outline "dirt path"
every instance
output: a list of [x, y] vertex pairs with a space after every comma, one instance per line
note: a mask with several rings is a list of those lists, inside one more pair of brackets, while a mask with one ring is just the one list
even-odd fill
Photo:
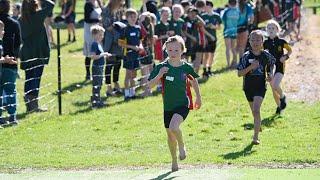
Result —
[[300, 101], [308, 103], [314, 103], [320, 101], [320, 41], [320, 16], [312, 15], [308, 13], [301, 26], [303, 40], [294, 44], [293, 49], [293, 53], [289, 61], [286, 65], [286, 73], [284, 79], [284, 88], [285, 92], [290, 100]]

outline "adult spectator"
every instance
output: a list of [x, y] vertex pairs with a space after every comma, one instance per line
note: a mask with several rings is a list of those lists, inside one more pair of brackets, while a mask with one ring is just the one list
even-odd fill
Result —
[[24, 88], [26, 108], [27, 112], [39, 112], [44, 111], [44, 109], [40, 109], [38, 103], [39, 89], [44, 66], [49, 63], [50, 51], [48, 39], [44, 23], [45, 20], [52, 12], [55, 3], [50, 0], [41, 0], [41, 8], [38, 0], [23, 0], [22, 5], [22, 13], [21, 17], [19, 21], [21, 28], [22, 42], [22, 46], [20, 51], [21, 65], [21, 69], [25, 71], [25, 79], [26, 79]]
[[93, 41], [93, 38], [90, 31], [91, 27], [96, 24], [100, 22], [102, 9], [101, 10], [100, 3], [96, 0], [89, 0], [85, 3], [84, 10], [84, 44], [83, 53], [85, 57], [86, 76], [86, 80], [90, 80], [90, 68], [91, 60], [90, 55], [91, 57], [90, 49], [91, 51], [91, 45]]
[[[102, 13], [102, 23], [105, 30], [104, 39], [104, 51], [116, 55], [111, 57], [106, 61], [105, 76], [106, 80], [107, 90], [106, 94], [108, 95], [112, 95], [114, 90], [116, 93], [120, 93], [120, 86], [118, 82], [119, 80], [119, 73], [121, 65], [121, 59], [123, 55], [122, 49], [119, 45], [118, 47], [117, 39], [120, 37], [116, 37], [116, 32], [113, 26], [114, 22], [119, 21], [121, 21], [121, 7], [124, 1], [120, 0], [110, 0], [108, 4], [103, 8]], [[112, 72], [113, 77], [114, 89], [112, 89], [111, 84], [111, 72], [113, 69], [113, 74]]]

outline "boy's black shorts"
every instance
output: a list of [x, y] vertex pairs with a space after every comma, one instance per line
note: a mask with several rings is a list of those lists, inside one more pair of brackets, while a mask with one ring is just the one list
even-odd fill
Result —
[[266, 89], [262, 89], [258, 90], [260, 89], [257, 89], [253, 90], [244, 90], [246, 97], [248, 101], [249, 102], [253, 102], [254, 97], [257, 96], [264, 98], [266, 93]]
[[205, 49], [204, 48], [204, 52], [209, 53], [215, 53], [216, 47], [216, 41], [208, 41], [208, 43]]
[[180, 106], [182, 107], [178, 107], [171, 111], [164, 111], [164, 124], [165, 128], [169, 128], [170, 123], [172, 118], [174, 114], [178, 114], [182, 116], [184, 121], [187, 117], [189, 112], [189, 108], [185, 106]]

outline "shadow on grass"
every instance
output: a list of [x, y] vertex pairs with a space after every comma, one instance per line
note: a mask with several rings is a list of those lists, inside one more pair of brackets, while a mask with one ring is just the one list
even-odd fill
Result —
[[74, 49], [67, 51], [70, 53], [78, 52], [83, 50], [83, 47], [79, 47], [81, 48]]
[[250, 144], [246, 146], [243, 150], [236, 152], [234, 152], [226, 154], [223, 155], [223, 158], [228, 160], [231, 159], [237, 159], [237, 158], [246, 156], [250, 155], [256, 151], [252, 151], [253, 143], [250, 143]]
[[91, 85], [91, 81], [84, 80], [80, 82], [76, 82], [69, 85], [65, 87], [61, 90], [62, 92], [62, 94], [69, 93], [67, 92], [72, 92], [79, 89], [83, 88], [84, 86]]
[[[275, 120], [281, 118], [281, 117], [282, 116], [278, 115], [275, 114], [271, 116], [263, 119], [261, 122], [261, 125], [267, 127], [271, 127]], [[246, 123], [241, 126], [243, 126], [245, 130], [252, 130], [254, 128], [254, 124], [252, 123]]]
[[213, 75], [217, 75], [220, 74], [233, 70], [233, 69], [226, 67], [224, 67], [218, 70], [213, 71]]
[[[155, 178], [149, 179], [152, 180], [163, 180], [164, 179], [172, 173], [172, 171], [168, 171], [170, 172], [167, 172], [158, 176]], [[167, 178], [166, 180], [170, 180], [175, 178], [177, 177], [169, 177], [171, 178]]]

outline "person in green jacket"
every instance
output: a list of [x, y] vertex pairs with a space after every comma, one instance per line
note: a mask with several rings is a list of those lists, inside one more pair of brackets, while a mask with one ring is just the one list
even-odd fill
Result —
[[27, 112], [39, 112], [44, 111], [44, 109], [40, 109], [38, 105], [39, 90], [41, 78], [43, 72], [44, 66], [49, 63], [50, 49], [47, 35], [46, 30], [44, 24], [45, 19], [51, 14], [54, 7], [54, 3], [50, 0], [40, 0], [40, 2], [37, 0], [23, 0], [22, 5], [22, 12], [21, 17], [19, 21], [21, 29], [22, 45], [20, 51], [20, 55], [21, 63], [20, 65], [21, 69], [25, 71], [25, 75], [26, 79], [24, 89], [25, 100]]

